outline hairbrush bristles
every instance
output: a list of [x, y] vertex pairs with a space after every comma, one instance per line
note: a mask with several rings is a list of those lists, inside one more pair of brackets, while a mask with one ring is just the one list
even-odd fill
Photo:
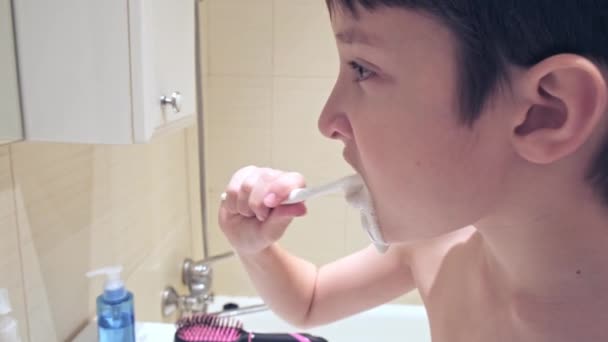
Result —
[[199, 315], [201, 314], [181, 319], [177, 324], [178, 329], [175, 335], [175, 342], [232, 342], [271, 341], [328, 342], [323, 338], [305, 333], [254, 333], [245, 331], [241, 322], [236, 319], [229, 317], [219, 317], [215, 315]]
[[212, 315], [206, 315], [202, 314], [184, 318], [178, 321], [177, 325], [178, 329], [176, 335], [181, 341], [194, 342], [230, 342], [237, 341], [243, 332], [241, 322], [229, 317], [223, 318]]

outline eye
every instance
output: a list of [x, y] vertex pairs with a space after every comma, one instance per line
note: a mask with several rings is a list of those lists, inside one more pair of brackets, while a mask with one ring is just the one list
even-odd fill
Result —
[[375, 75], [375, 73], [358, 63], [354, 61], [350, 61], [348, 65], [352, 68], [356, 75], [356, 82], [361, 82], [366, 80]]

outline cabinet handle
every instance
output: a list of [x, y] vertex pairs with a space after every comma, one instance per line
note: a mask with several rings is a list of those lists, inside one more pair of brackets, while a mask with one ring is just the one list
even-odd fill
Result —
[[174, 113], [179, 113], [181, 110], [182, 101], [182, 97], [181, 93], [176, 91], [171, 94], [171, 98], [163, 95], [160, 99], [161, 106], [165, 106], [170, 105], [173, 109]]

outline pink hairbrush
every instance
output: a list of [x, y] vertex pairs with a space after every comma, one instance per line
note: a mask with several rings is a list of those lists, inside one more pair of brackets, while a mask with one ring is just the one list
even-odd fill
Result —
[[267, 333], [261, 334], [248, 332], [244, 330], [240, 321], [227, 317], [223, 318], [212, 315], [197, 315], [179, 320], [177, 324], [178, 329], [175, 335], [175, 342], [328, 342], [325, 339], [307, 334], [302, 333], [294, 334], [281, 334]]

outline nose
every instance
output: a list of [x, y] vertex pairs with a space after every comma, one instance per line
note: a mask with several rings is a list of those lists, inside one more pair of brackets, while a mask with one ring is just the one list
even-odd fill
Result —
[[318, 120], [318, 127], [320, 132], [325, 136], [331, 139], [341, 140], [345, 143], [353, 138], [353, 130], [348, 116], [345, 110], [344, 102], [341, 98], [336, 85], [333, 90]]

